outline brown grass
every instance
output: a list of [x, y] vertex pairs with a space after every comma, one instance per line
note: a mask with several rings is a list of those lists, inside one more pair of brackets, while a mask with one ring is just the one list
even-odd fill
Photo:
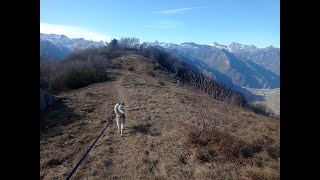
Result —
[[[279, 119], [261, 116], [252, 112], [212, 99], [208, 95], [196, 92], [172, 82], [168, 73], [161, 70], [151, 70], [155, 76], [149, 76], [149, 71], [153, 64], [147, 59], [137, 55], [125, 55], [111, 61], [121, 63], [121, 69], [108, 69], [108, 73], [115, 80], [97, 84], [62, 94], [66, 99], [60, 109], [54, 106], [43, 118], [48, 122], [51, 113], [57, 115], [51, 117], [50, 121], [61, 121], [60, 118], [66, 117], [71, 112], [78, 115], [68, 123], [57, 123], [45, 130], [41, 131], [40, 150], [40, 173], [41, 179], [64, 179], [104, 127], [107, 122], [111, 121], [110, 126], [101, 137], [74, 175], [73, 179], [215, 179], [280, 179], [280, 163], [277, 159], [280, 155], [280, 124]], [[119, 136], [114, 120], [113, 105], [119, 101], [125, 102], [127, 122], [123, 138]], [[133, 67], [135, 71], [129, 71], [128, 67]], [[62, 110], [68, 107], [68, 111]], [[123, 59], [127, 63], [122, 63]]]

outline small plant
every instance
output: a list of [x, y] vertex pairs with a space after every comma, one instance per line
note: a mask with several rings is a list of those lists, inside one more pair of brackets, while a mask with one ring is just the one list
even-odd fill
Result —
[[159, 84], [163, 86], [165, 85], [165, 83], [161, 81], [158, 81]]
[[202, 151], [198, 151], [197, 158], [200, 163], [206, 163], [211, 161], [212, 159], [211, 155], [208, 153]]
[[148, 71], [147, 74], [152, 77], [153, 77], [157, 76], [151, 71]]
[[178, 159], [181, 165], [186, 165], [187, 164], [187, 160], [186, 156], [180, 154], [179, 156], [178, 154]]
[[162, 68], [158, 65], [155, 65], [153, 68], [153, 70], [157, 70]]
[[107, 159], [104, 164], [105, 164], [106, 167], [108, 167], [112, 165], [113, 163], [112, 164], [112, 159]]
[[130, 71], [134, 71], [134, 67], [129, 67], [128, 70]]

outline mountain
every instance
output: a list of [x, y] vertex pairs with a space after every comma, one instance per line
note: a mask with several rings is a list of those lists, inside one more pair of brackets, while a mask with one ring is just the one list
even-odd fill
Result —
[[280, 49], [275, 47], [271, 46], [264, 48], [258, 48], [252, 45], [243, 45], [234, 42], [229, 45], [229, 50], [234, 53], [237, 57], [242, 58], [244, 58], [254, 62], [255, 63], [262, 66], [267, 69], [268, 69], [277, 74], [280, 75]]
[[207, 45], [211, 46], [221, 49], [228, 49], [228, 46], [219, 44], [215, 42], [214, 43], [210, 43]]
[[[244, 46], [236, 44], [232, 44], [229, 46], [221, 45], [217, 43], [213, 43], [208, 45], [202, 45], [191, 42], [186, 42], [179, 45], [173, 44], [155, 42], [148, 45], [156, 45], [164, 47], [169, 51], [178, 56], [185, 62], [197, 66], [200, 71], [216, 79], [224, 82], [229, 86], [234, 84], [238, 86], [254, 88], [276, 88], [280, 87], [280, 75], [273, 72], [265, 67], [260, 64], [254, 61], [259, 58], [258, 53], [262, 51], [254, 46]], [[242, 57], [246, 54], [248, 58]], [[239, 53], [241, 52], [246, 52], [246, 53]], [[253, 57], [253, 59], [247, 59]]]
[[[96, 41], [86, 40], [82, 38], [68, 38], [68, 37], [64, 35], [48, 34], [40, 33], [40, 55], [41, 57], [41, 52], [49, 52], [45, 55], [60, 59], [64, 59], [66, 56], [75, 51], [88, 48], [95, 48], [105, 46], [107, 45], [107, 42], [102, 41], [98, 42]], [[52, 43], [48, 46], [48, 42]]]
[[42, 39], [44, 40], [40, 40], [40, 59], [46, 57], [51, 57], [55, 59], [60, 60], [64, 59], [67, 55], [71, 53], [71, 51], [65, 49], [61, 49], [56, 46], [52, 43], [50, 41], [46, 40]]
[[[156, 42], [146, 43], [153, 46], [160, 46], [180, 57], [184, 61], [192, 65], [194, 65], [205, 74], [223, 82], [230, 86], [238, 85], [237, 86], [252, 88], [280, 88], [280, 49], [271, 46], [264, 48], [258, 48], [253, 45], [244, 45], [234, 42], [227, 46], [214, 42], [207, 45], [203, 45], [192, 42], [187, 42], [179, 44], [154, 41]], [[101, 47], [107, 45], [107, 42], [99, 41], [101, 42], [90, 41], [80, 38], [69, 38], [64, 35], [48, 34], [40, 33], [40, 56], [50, 56], [60, 60], [63, 59], [71, 53], [78, 50], [89, 48]]]

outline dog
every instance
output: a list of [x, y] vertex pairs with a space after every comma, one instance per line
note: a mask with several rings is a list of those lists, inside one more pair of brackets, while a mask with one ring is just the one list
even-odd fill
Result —
[[124, 103], [117, 103], [114, 107], [114, 111], [116, 115], [116, 119], [118, 131], [121, 135], [122, 138], [123, 135], [123, 131], [125, 124], [126, 119], [125, 114], [124, 107]]

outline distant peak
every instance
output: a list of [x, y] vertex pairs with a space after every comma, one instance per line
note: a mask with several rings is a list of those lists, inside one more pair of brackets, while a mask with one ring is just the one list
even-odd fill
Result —
[[243, 47], [243, 45], [239, 43], [235, 42], [233, 42], [228, 46], [236, 46]]
[[251, 45], [243, 45], [239, 43], [233, 42], [229, 45], [229, 48], [232, 53], [233, 52], [240, 50], [253, 51], [259, 48], [255, 47], [257, 46]]
[[244, 45], [243, 48], [250, 49], [257, 49], [257, 47], [253, 45]]
[[196, 43], [192, 42], [184, 42], [179, 45], [193, 45], [191, 46], [198, 45]]
[[207, 45], [221, 49], [227, 49], [229, 48], [225, 45], [220, 44], [216, 42], [211, 43], [207, 44]]

